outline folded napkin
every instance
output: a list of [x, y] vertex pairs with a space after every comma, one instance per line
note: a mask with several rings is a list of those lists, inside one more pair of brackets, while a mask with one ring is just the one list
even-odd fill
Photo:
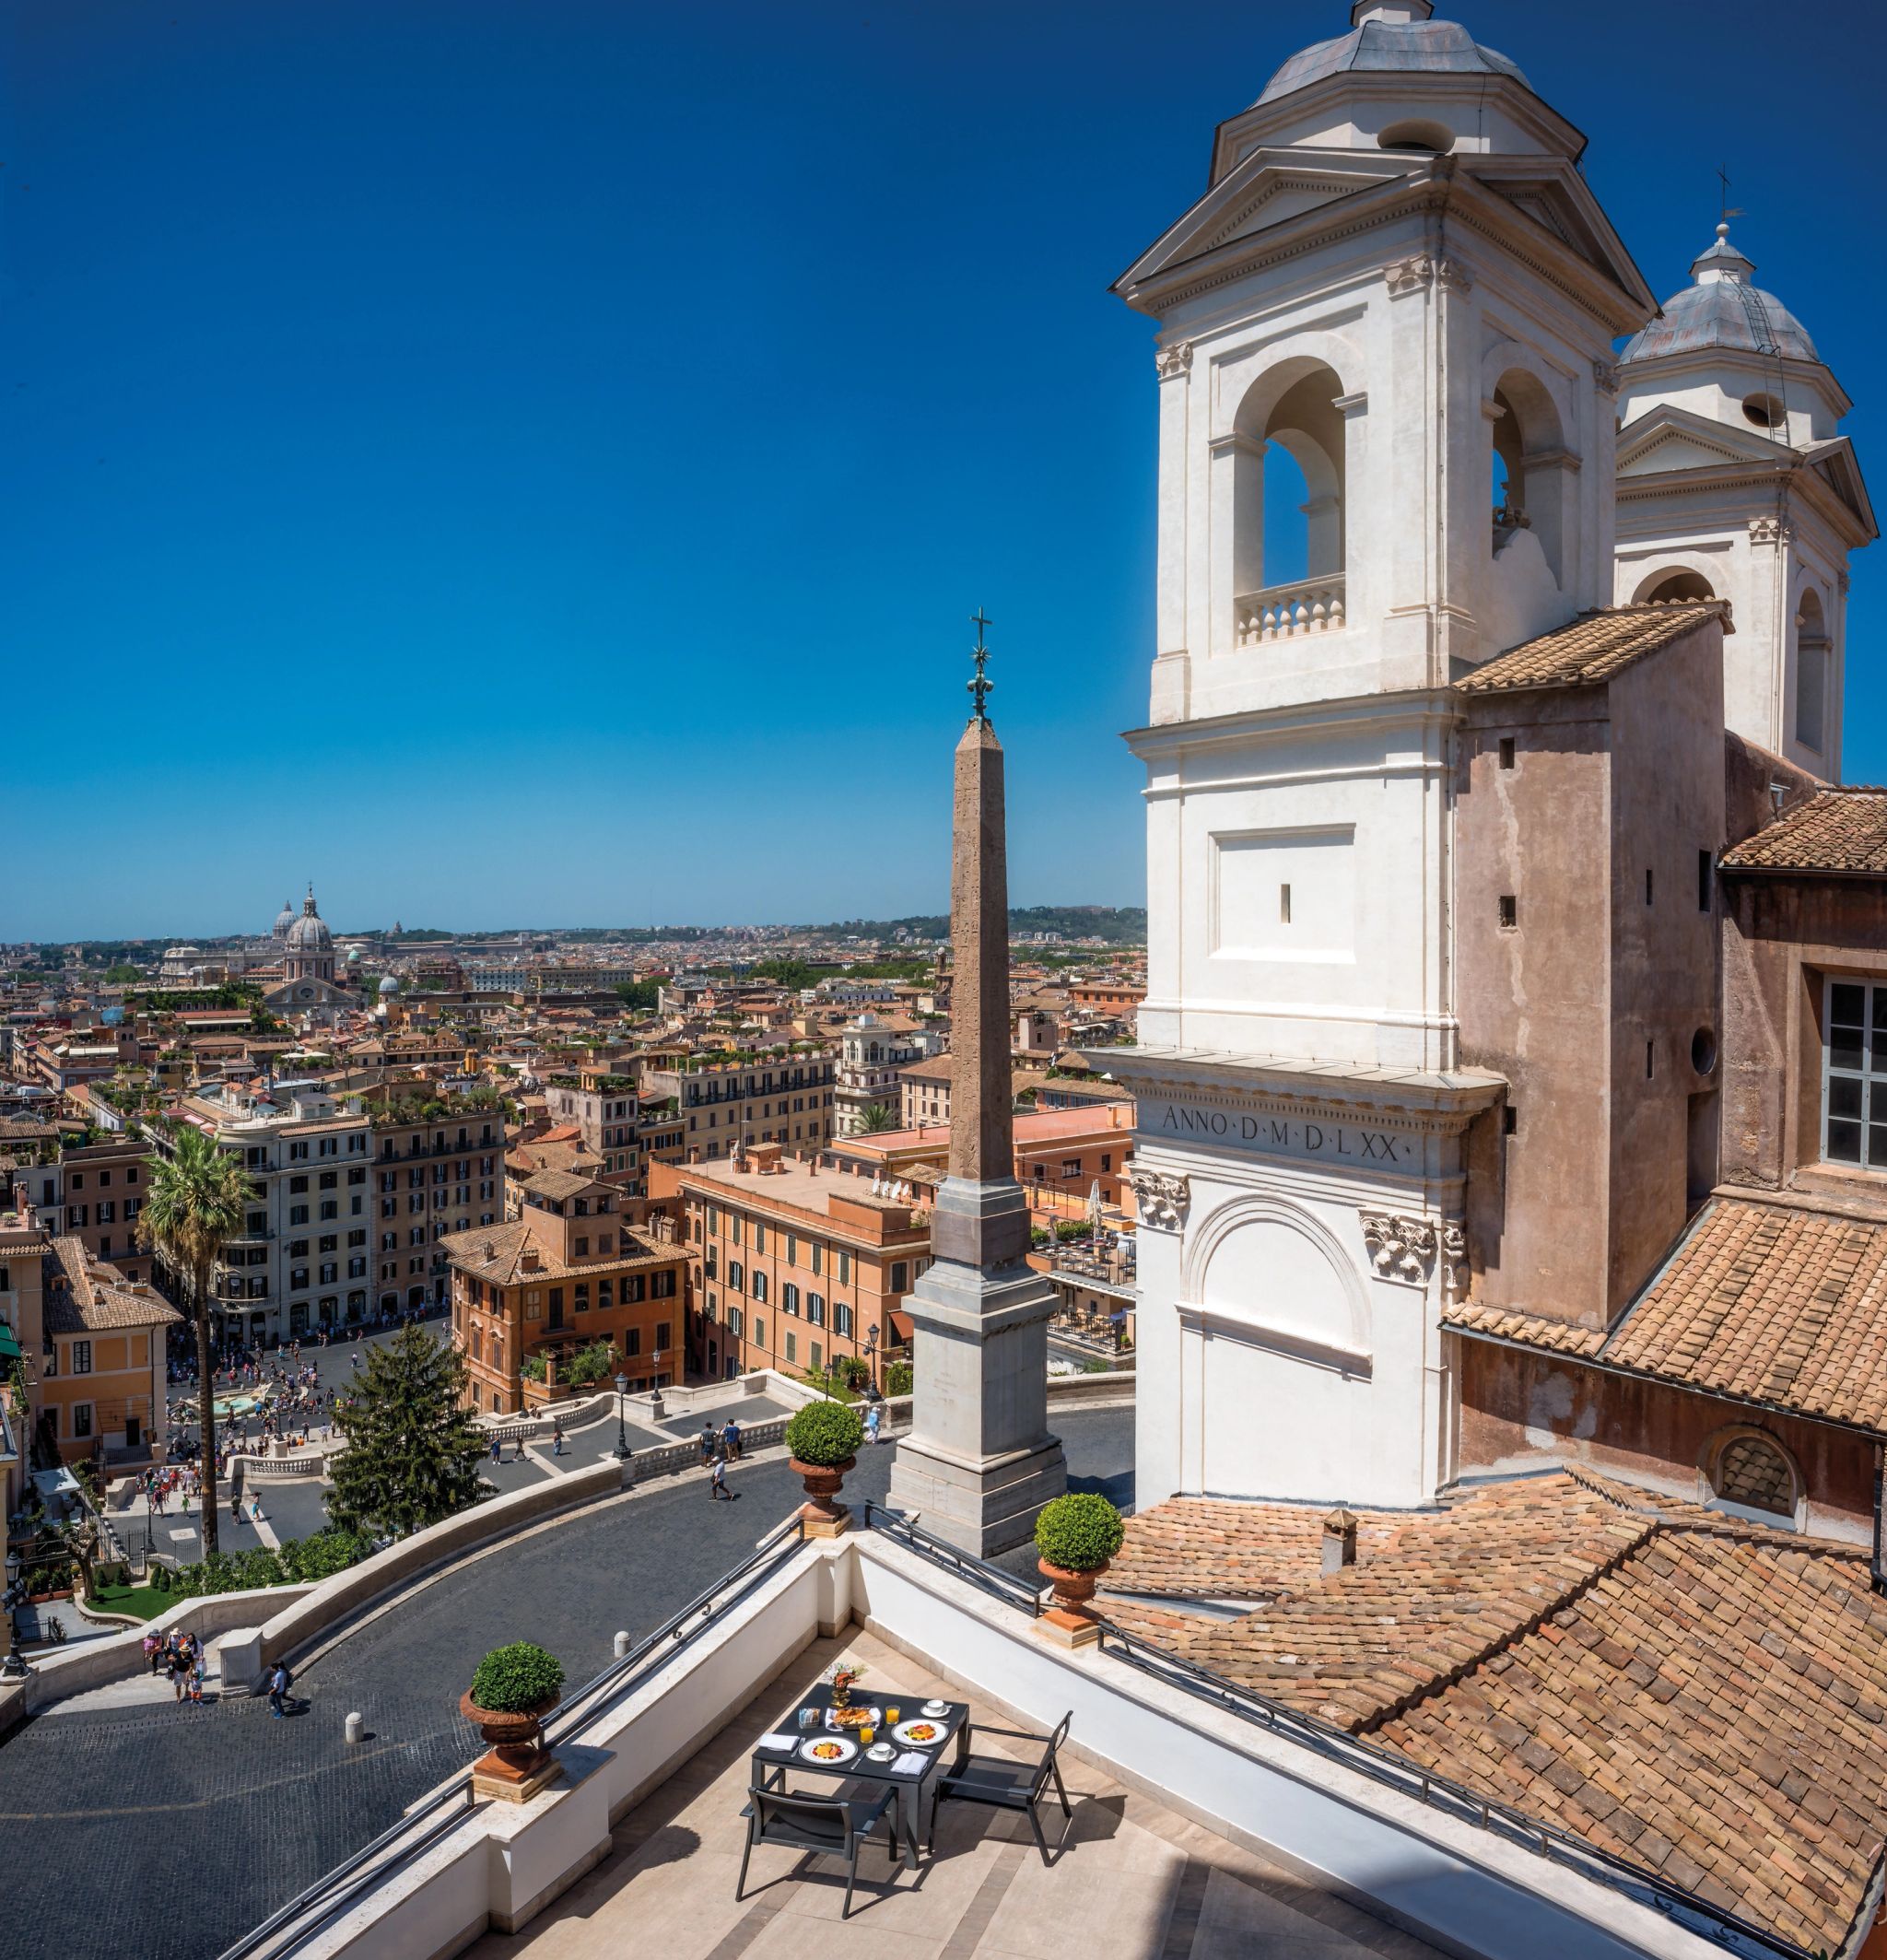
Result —
[[798, 1746], [800, 1738], [797, 1734], [783, 1732], [774, 1732], [762, 1737], [756, 1746], [764, 1750], [792, 1750]]
[[890, 1766], [895, 1772], [901, 1774], [915, 1774], [929, 1768], [932, 1759], [926, 1753], [919, 1751], [908, 1751], [898, 1756]]

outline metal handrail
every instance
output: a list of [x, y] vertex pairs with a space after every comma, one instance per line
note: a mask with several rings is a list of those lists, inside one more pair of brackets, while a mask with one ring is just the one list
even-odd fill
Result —
[[[1804, 1960], [1808, 1953], [1732, 1912], [1716, 1907], [1555, 1825], [1533, 1818], [1331, 1723], [1246, 1688], [1103, 1620], [1098, 1649], [1178, 1690], [1330, 1758], [1447, 1814], [1574, 1869], [1594, 1881], [1634, 1897], [1717, 1944], [1759, 1960]], [[863, 1522], [994, 1596], [1039, 1618], [1040, 1595], [1013, 1575], [954, 1546], [868, 1500]]]
[[[275, 1950], [277, 1960], [302, 1946], [349, 1906], [359, 1894], [401, 1864], [410, 1861], [481, 1806], [469, 1773], [429, 1797], [356, 1854], [329, 1872], [223, 1952], [218, 1960], [250, 1960], [264, 1952], [277, 1934], [291, 1931], [291, 1943]], [[364, 1869], [381, 1851], [393, 1847], [419, 1823], [428, 1826], [415, 1841], [399, 1847], [397, 1858], [369, 1871]], [[312, 1912], [317, 1916], [304, 1924], [292, 1924]], [[337, 1893], [334, 1889], [352, 1877], [355, 1881]], [[463, 1799], [463, 1812], [453, 1808]]]
[[1037, 1619], [1042, 1614], [1041, 1589], [953, 1545], [906, 1519], [867, 1498], [862, 1520], [867, 1529], [875, 1529], [903, 1543], [920, 1556], [948, 1570], [973, 1586]]
[[760, 1542], [756, 1551], [624, 1655], [608, 1665], [565, 1701], [545, 1725], [545, 1742], [550, 1745], [573, 1740], [602, 1716], [620, 1695], [633, 1690], [652, 1654], [686, 1644], [705, 1630], [723, 1609], [744, 1598], [800, 1550], [804, 1542], [804, 1523], [796, 1512]]
[[1493, 1800], [1323, 1719], [1277, 1702], [1103, 1621], [1099, 1649], [1202, 1701], [1342, 1763], [1425, 1803], [1541, 1855], [1572, 1866], [1600, 1883], [1635, 1896], [1705, 1938], [1737, 1950], [1800, 1960], [1805, 1951], [1559, 1826]]

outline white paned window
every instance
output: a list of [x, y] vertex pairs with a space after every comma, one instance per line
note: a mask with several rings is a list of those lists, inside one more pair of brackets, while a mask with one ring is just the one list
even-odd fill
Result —
[[1830, 979], [1825, 992], [1823, 1156], [1828, 1162], [1887, 1170], [1887, 988]]

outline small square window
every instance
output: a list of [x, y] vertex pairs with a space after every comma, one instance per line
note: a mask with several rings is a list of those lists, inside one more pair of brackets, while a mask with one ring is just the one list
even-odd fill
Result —
[[1503, 1109], [1503, 1133], [1508, 1136], [1517, 1135], [1518, 1121], [1518, 1110], [1515, 1105], [1508, 1103]]
[[1502, 770], [1510, 770], [1515, 768], [1516, 753], [1516, 742], [1514, 736], [1499, 737], [1498, 748], [1499, 767]]
[[1498, 901], [1498, 921], [1500, 929], [1506, 931], [1516, 930], [1518, 921], [1517, 911], [1517, 895], [1500, 895]]

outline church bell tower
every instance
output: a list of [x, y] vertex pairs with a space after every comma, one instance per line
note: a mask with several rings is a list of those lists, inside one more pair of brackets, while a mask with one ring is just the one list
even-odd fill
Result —
[[1577, 169], [1582, 136], [1531, 90], [1515, 65], [1416, 0], [1358, 0], [1346, 32], [1295, 55], [1214, 137], [1207, 193], [1132, 264], [1115, 290], [1157, 324], [1158, 462], [1157, 639], [1148, 724], [1127, 738], [1148, 769], [1149, 984], [1137, 1050], [1108, 1059], [1140, 1098], [1134, 1161], [1142, 1219], [1137, 1497], [1143, 1506], [1177, 1490], [1394, 1505], [1425, 1501], [1446, 1472], [1449, 1403], [1439, 1319], [1460, 1261], [1464, 1132], [1501, 1094], [1499, 1078], [1460, 1067], [1450, 952], [1456, 676], [1612, 597], [1615, 336], [1644, 323], [1653, 300]]

